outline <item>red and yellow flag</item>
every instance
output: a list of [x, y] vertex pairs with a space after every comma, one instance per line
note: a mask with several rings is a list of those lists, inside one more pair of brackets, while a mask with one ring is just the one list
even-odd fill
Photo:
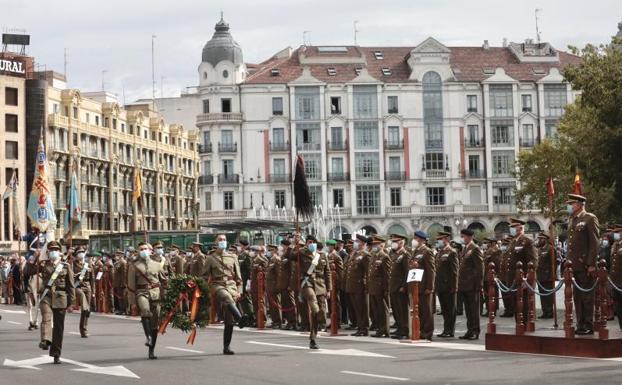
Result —
[[142, 186], [141, 171], [137, 169], [135, 171], [133, 185], [133, 189], [132, 196], [133, 200], [137, 201], [141, 198], [142, 194]]
[[578, 170], [577, 169], [576, 173], [573, 186], [573, 194], [576, 194], [583, 195], [583, 186], [582, 184], [580, 175]]

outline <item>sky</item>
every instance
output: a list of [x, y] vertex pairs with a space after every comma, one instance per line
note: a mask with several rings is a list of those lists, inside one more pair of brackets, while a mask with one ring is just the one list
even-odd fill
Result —
[[358, 43], [363, 46], [415, 46], [430, 35], [448, 46], [480, 46], [486, 38], [492, 46], [502, 46], [503, 37], [516, 42], [536, 37], [535, 9], [539, 9], [539, 25], [542, 39], [563, 50], [569, 45], [582, 46], [588, 43], [608, 43], [622, 17], [622, 0], [469, 0], [246, 0], [178, 0], [172, 1], [150, 0], [0, 0], [0, 30], [19, 29], [31, 34], [31, 45], [28, 50], [42, 68], [62, 73], [64, 69], [64, 52], [67, 51], [67, 74], [69, 87], [90, 91], [104, 90], [117, 94], [121, 102], [152, 97], [151, 49], [152, 35], [155, 35], [155, 61], [156, 97], [178, 95], [183, 88], [198, 84], [197, 68], [200, 63], [202, 46], [211, 38], [222, 11], [234, 38], [242, 47], [245, 63], [259, 63], [287, 46], [296, 47], [302, 45], [304, 30], [311, 45], [354, 44], [354, 20], [358, 21]]

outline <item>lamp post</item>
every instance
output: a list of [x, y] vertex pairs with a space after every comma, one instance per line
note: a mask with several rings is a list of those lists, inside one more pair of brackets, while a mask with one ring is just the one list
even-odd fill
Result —
[[460, 231], [468, 226], [468, 222], [466, 218], [457, 218], [454, 222], [458, 235], [460, 232]]

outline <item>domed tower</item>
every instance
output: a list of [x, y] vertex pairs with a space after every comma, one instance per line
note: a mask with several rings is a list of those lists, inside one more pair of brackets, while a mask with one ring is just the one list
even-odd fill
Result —
[[202, 62], [199, 67], [200, 85], [229, 84], [237, 84], [243, 81], [246, 75], [246, 68], [243, 59], [242, 50], [239, 44], [233, 38], [230, 32], [229, 24], [225, 22], [221, 13], [221, 19], [215, 26], [215, 31], [212, 37], [204, 46], [202, 52]]

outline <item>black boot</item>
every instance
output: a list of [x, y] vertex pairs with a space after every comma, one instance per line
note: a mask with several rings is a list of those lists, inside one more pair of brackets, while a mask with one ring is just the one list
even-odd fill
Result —
[[149, 359], [157, 359], [157, 356], [155, 356], [154, 352], [157, 340], [157, 338], [158, 330], [152, 330], [150, 335], [151, 335], [152, 344], [149, 347], [148, 351]]
[[235, 355], [234, 351], [230, 350], [230, 346], [232, 339], [233, 329], [233, 325], [225, 325], [224, 329], [223, 340], [223, 354], [226, 355]]
[[150, 319], [147, 317], [143, 317], [142, 316], [141, 321], [146, 339], [145, 346], [150, 347], [154, 346], [153, 345], [153, 341], [151, 333]]
[[310, 346], [309, 344], [310, 349], [315, 350], [319, 349], [319, 347], [314, 339], [311, 339], [310, 342]]
[[242, 316], [239, 310], [236, 305], [232, 303], [227, 305], [227, 309], [237, 323], [239, 328], [241, 329], [248, 325], [248, 319], [246, 316]]

